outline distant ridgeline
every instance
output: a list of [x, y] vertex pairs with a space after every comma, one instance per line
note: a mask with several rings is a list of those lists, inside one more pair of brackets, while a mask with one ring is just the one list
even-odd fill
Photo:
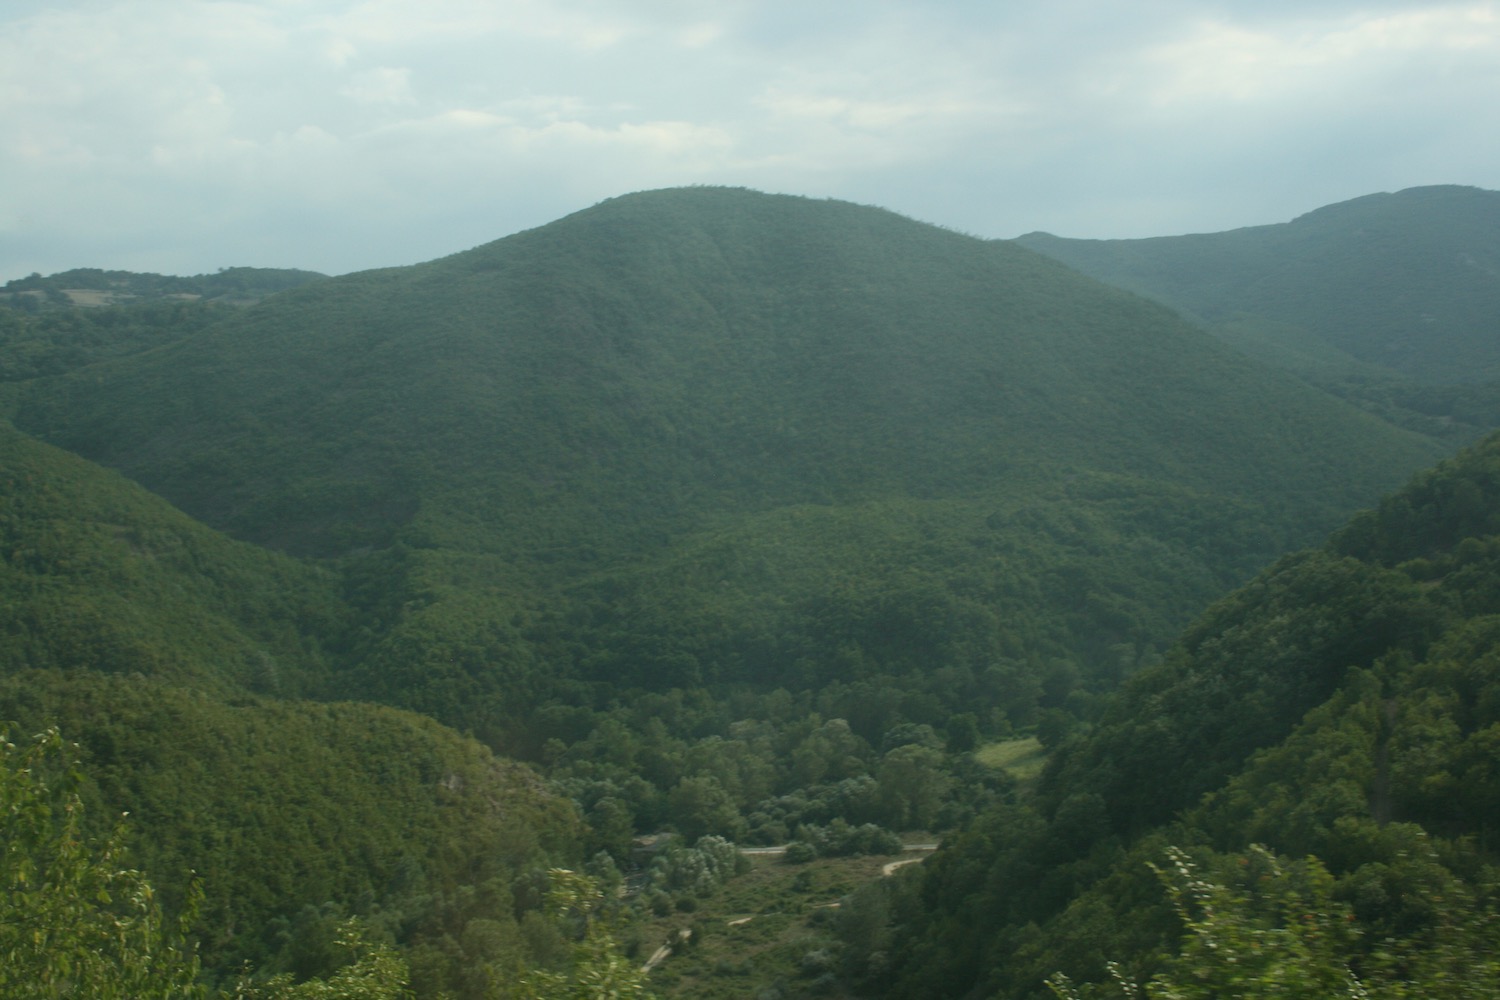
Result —
[[[205, 955], [217, 974], [246, 957], [271, 970], [325, 971], [341, 917], [359, 913], [406, 949], [420, 995], [472, 996], [558, 951], [537, 922], [546, 865], [629, 866], [632, 834], [667, 829], [833, 852], [904, 829], [951, 829], [984, 814], [935, 867], [926, 917], [902, 909], [902, 935], [935, 943], [942, 912], [967, 927], [954, 941], [903, 954], [847, 943], [853, 980], [979, 982], [997, 945], [957, 897], [1017, 830], [1051, 831], [1056, 859], [1009, 849], [1037, 893], [1014, 893], [1015, 921], [1043, 926], [1091, 882], [1096, 844], [1130, 844], [1240, 770], [1244, 753], [1280, 741], [1306, 710], [1341, 690], [1349, 664], [1376, 670], [1387, 646], [1446, 627], [1435, 610], [1470, 564], [1367, 568], [1363, 549], [1291, 557], [1173, 641], [1202, 609], [1453, 450], [1479, 423], [1423, 423], [1234, 350], [1176, 314], [1011, 243], [982, 241], [848, 203], [703, 188], [630, 195], [478, 248], [424, 264], [331, 278], [244, 268], [186, 280], [90, 271], [13, 282], [1, 292], [0, 471], [0, 719], [62, 724], [95, 770], [99, 814], [131, 809], [139, 853], [171, 888], [190, 866], [208, 872]], [[1039, 730], [1057, 754], [1035, 805], [969, 754], [978, 743]], [[1232, 710], [1175, 693], [1200, 655], [1221, 665], [1213, 691], [1250, 693]], [[306, 882], [265, 855], [278, 839], [303, 846]], [[1128, 743], [1111, 771], [1067, 736]], [[136, 296], [135, 304], [77, 308], [76, 290]], [[498, 847], [483, 859], [454, 823], [474, 821]], [[654, 888], [654, 906], [691, 908], [692, 889]], [[544, 768], [551, 789], [491, 753]], [[1260, 592], [1277, 609], [1268, 625], [1252, 615]], [[234, 310], [184, 297], [261, 300]], [[1375, 521], [1373, 539], [1417, 538]], [[1306, 670], [1275, 658], [1284, 645], [1308, 662]], [[221, 729], [234, 748], [198, 752]], [[252, 889], [263, 861], [279, 874]]]
[[45, 277], [38, 274], [8, 282], [0, 291], [0, 382], [19, 381], [61, 374], [96, 362], [151, 349], [203, 329], [222, 317], [222, 309], [249, 307], [269, 295], [325, 278], [310, 271], [231, 267], [212, 274], [182, 277], [82, 268]]
[[1292, 371], [1370, 411], [1429, 433], [1466, 433], [1500, 424], [1496, 386], [1500, 381], [1500, 192], [1442, 185], [1368, 196], [1315, 210], [1291, 222], [1216, 233], [1131, 240], [1064, 239], [1040, 232], [1015, 241], [1067, 264], [1081, 272], [1164, 303], [1201, 322], [1212, 333], [1250, 355]]
[[273, 294], [327, 277], [321, 274], [302, 270], [243, 267], [221, 268], [215, 273], [184, 277], [91, 268], [81, 268], [46, 276], [35, 273], [27, 277], [8, 281], [0, 290], [0, 303], [25, 312], [31, 312], [78, 307], [99, 307], [130, 304], [162, 299], [219, 301], [231, 304], [247, 304]]

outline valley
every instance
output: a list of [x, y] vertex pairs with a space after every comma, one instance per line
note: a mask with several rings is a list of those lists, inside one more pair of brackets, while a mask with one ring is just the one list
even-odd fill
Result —
[[[1098, 984], [1112, 960], [1138, 981], [1177, 975], [1194, 942], [1151, 869], [1179, 847], [1236, 896], [1247, 927], [1275, 926], [1275, 907], [1235, 879], [1263, 846], [1361, 933], [1318, 961], [1355, 970], [1383, 998], [1426, 983], [1421, 949], [1441, 934], [1480, 984], [1493, 919], [1496, 691], [1492, 646], [1499, 416], [1489, 355], [1497, 330], [1491, 191], [1429, 188], [1329, 207], [1281, 228], [1149, 241], [978, 240], [866, 206], [727, 188], [682, 188], [616, 197], [547, 225], [423, 264], [340, 276], [244, 268], [189, 279], [84, 270], [11, 282], [0, 291], [0, 710], [13, 743], [53, 725], [78, 746], [79, 796], [97, 838], [127, 809], [126, 846], [173, 909], [200, 895], [192, 928], [205, 990], [228, 990], [247, 966], [268, 991], [339, 975], [348, 921], [397, 956], [417, 997], [540, 996], [601, 969], [634, 970], [679, 930], [693, 935], [629, 988], [673, 996], [1039, 997], [1053, 973]], [[929, 860], [896, 868], [903, 842], [942, 844]], [[1403, 966], [1382, 967], [1369, 942], [1390, 939]]]

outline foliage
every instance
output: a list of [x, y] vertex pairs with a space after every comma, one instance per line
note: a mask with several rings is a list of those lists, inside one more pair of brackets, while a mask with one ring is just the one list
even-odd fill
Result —
[[291, 974], [282, 974], [259, 984], [247, 977], [237, 982], [226, 996], [226, 1000], [404, 1000], [412, 995], [406, 988], [408, 974], [406, 965], [390, 947], [367, 943], [358, 924], [352, 921], [341, 926], [338, 944], [351, 953], [354, 960], [324, 980], [313, 979], [294, 984]]
[[855, 826], [848, 823], [841, 817], [835, 817], [829, 826], [803, 825], [796, 827], [796, 840], [789, 844], [785, 858], [790, 863], [801, 863], [816, 857], [833, 857], [857, 855], [884, 855], [901, 853], [902, 845], [900, 835], [869, 822]]
[[[518, 940], [512, 885], [534, 866], [576, 855], [580, 837], [573, 807], [545, 790], [535, 774], [424, 718], [369, 705], [247, 700], [231, 705], [139, 678], [29, 672], [0, 681], [0, 712], [33, 727], [52, 720], [81, 735], [79, 753], [88, 773], [76, 790], [94, 813], [129, 808], [133, 819], [126, 840], [169, 897], [180, 898], [191, 888], [180, 873], [195, 868], [203, 895], [197, 923], [209, 972], [224, 977], [248, 960], [264, 975], [288, 970], [304, 978], [329, 975], [343, 960], [336, 929], [355, 914], [408, 948], [464, 936], [469, 927], [497, 921]], [[422, 982], [452, 979], [453, 968], [479, 956], [454, 953], [439, 961], [429, 951]]]
[[[1083, 1000], [1083, 996], [1201, 1000], [1223, 997], [1318, 1000], [1338, 996], [1368, 1000], [1413, 997], [1470, 997], [1492, 995], [1500, 982], [1500, 967], [1489, 932], [1494, 916], [1471, 912], [1461, 925], [1445, 925], [1441, 941], [1414, 947], [1394, 942], [1363, 958], [1357, 941], [1365, 931], [1353, 910], [1336, 896], [1336, 881], [1315, 856], [1287, 867], [1265, 848], [1255, 847], [1239, 859], [1241, 888], [1204, 877], [1184, 851], [1169, 848], [1167, 868], [1154, 868], [1184, 926], [1181, 952], [1141, 987], [1132, 983], [1117, 964], [1109, 964], [1115, 988], [1080, 991], [1065, 974], [1055, 974], [1046, 984], [1061, 1000]], [[1433, 899], [1450, 914], [1464, 906], [1461, 893], [1456, 899]]]
[[348, 619], [333, 574], [217, 535], [121, 477], [34, 441], [0, 422], [0, 634], [0, 674], [40, 667], [168, 677], [205, 691], [247, 690], [282, 695], [308, 694], [327, 684], [327, 646], [337, 646]]
[[597, 883], [584, 875], [564, 869], [552, 869], [548, 872], [547, 909], [550, 917], [569, 932], [570, 945], [562, 970], [533, 969], [522, 978], [514, 995], [519, 1000], [597, 1000], [604, 997], [649, 999], [652, 995], [647, 988], [645, 971], [621, 954], [611, 932], [613, 928], [606, 912], [606, 901]]
[[0, 968], [0, 994], [18, 1000], [73, 997], [106, 1000], [162, 1000], [202, 996], [195, 982], [199, 964], [186, 935], [195, 905], [190, 892], [183, 917], [169, 919], [149, 882], [139, 870], [123, 867], [123, 832], [118, 828], [100, 843], [87, 840], [77, 763], [56, 729], [49, 729], [21, 747], [0, 735]]
[[671, 846], [653, 858], [646, 875], [646, 886], [674, 893], [686, 893], [705, 897], [726, 880], [747, 870], [748, 863], [732, 842], [716, 836], [703, 836], [691, 847]]
[[[1162, 972], [1161, 957], [1176, 938], [1172, 916], [1140, 873], [1172, 842], [1237, 856], [1256, 841], [1285, 856], [1323, 858], [1330, 882], [1301, 883], [1298, 899], [1332, 900], [1325, 913], [1351, 914], [1362, 935], [1329, 942], [1332, 975], [1347, 964], [1374, 995], [1402, 995], [1440, 977], [1429, 956], [1462, 966], [1493, 931], [1493, 894], [1500, 872], [1495, 853], [1496, 733], [1500, 731], [1500, 610], [1495, 599], [1500, 553], [1487, 513], [1500, 504], [1494, 467], [1500, 438], [1493, 438], [1426, 474], [1336, 535], [1326, 548], [1287, 558], [1206, 612], [1162, 661], [1130, 679], [1095, 724], [1056, 748], [1035, 796], [992, 808], [955, 836], [923, 870], [922, 906], [891, 917], [890, 933], [913, 944], [893, 959], [887, 996], [959, 996], [971, 991], [1030, 998], [1043, 978], [1059, 969], [1074, 979], [1102, 980], [1112, 958], [1128, 981]], [[1269, 902], [1255, 902], [1257, 928], [1286, 927]], [[1325, 938], [1283, 947], [1288, 962]], [[1219, 869], [1208, 882], [1234, 886]], [[1172, 980], [1192, 995], [1188, 978]]]

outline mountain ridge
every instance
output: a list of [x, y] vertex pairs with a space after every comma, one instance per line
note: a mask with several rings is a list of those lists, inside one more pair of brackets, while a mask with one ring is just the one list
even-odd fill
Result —
[[[158, 347], [2, 389], [17, 427], [122, 471], [206, 523], [247, 541], [339, 562], [380, 610], [340, 674], [342, 696], [385, 699], [507, 741], [526, 728], [514, 676], [536, 674], [670, 686], [679, 678], [756, 683], [758, 677], [825, 677], [854, 650], [887, 672], [919, 674], [924, 657], [981, 665], [1001, 647], [984, 602], [1029, 592], [1008, 614], [1033, 636], [1010, 655], [1083, 658], [1082, 674], [1118, 672], [1117, 644], [1147, 657], [1200, 600], [1300, 543], [1444, 451], [1443, 445], [1394, 428], [1232, 352], [1161, 307], [1090, 280], [1027, 249], [970, 238], [866, 206], [703, 187], [621, 196], [539, 228], [424, 264], [333, 278], [286, 291]], [[939, 600], [968, 631], [945, 638], [903, 610], [907, 638], [896, 644], [874, 619], [905, 603]], [[702, 576], [697, 553], [756, 552], [767, 572]], [[1022, 580], [1029, 564], [1074, 566], [1047, 587], [1069, 595], [1059, 604]], [[837, 530], [760, 538], [803, 507]], [[843, 654], [820, 634], [830, 595], [849, 632]], [[1147, 517], [1122, 498], [1144, 488], [1162, 501]], [[875, 602], [839, 582], [844, 564], [858, 570]], [[870, 561], [845, 548], [857, 536], [889, 551]], [[1193, 536], [1239, 517], [1257, 528]], [[1170, 602], [1166, 613], [1135, 597], [1137, 585]], [[579, 621], [559, 648], [557, 620]], [[857, 530], [864, 518], [895, 531]]]
[[[1171, 305], [1233, 342], [1254, 344], [1253, 333], [1286, 351], [1304, 343], [1336, 349], [1346, 370], [1362, 365], [1427, 383], [1461, 383], [1495, 379], [1500, 372], [1500, 356], [1487, 334], [1500, 310], [1500, 192], [1446, 184], [1371, 195], [1313, 210], [1285, 223], [1248, 227], [1224, 232], [1133, 240], [1070, 240], [1038, 232], [1017, 240], [1091, 275]], [[1257, 331], [1237, 331], [1229, 321], [1247, 316], [1260, 320]]]
[[[479, 406], [479, 395], [517, 394], [534, 410], [558, 403], [539, 378], [561, 389], [594, 394], [617, 419], [616, 427], [570, 412], [576, 441], [518, 440], [530, 464], [589, 448], [619, 451], [628, 436], [690, 451], [705, 417], [723, 425], [727, 416], [709, 411], [640, 411], [645, 392], [660, 390], [680, 400], [694, 382], [717, 377], [753, 415], [747, 428], [724, 427], [735, 458], [761, 464], [760, 477], [773, 471], [754, 451], [804, 453], [799, 473], [820, 479], [830, 467], [826, 458], [861, 438], [859, 432], [875, 414], [890, 447], [906, 447], [902, 459], [922, 463], [930, 448], [901, 440], [903, 431], [923, 409], [973, 422], [975, 405], [991, 409], [980, 424], [1001, 433], [1000, 446], [1014, 453], [1028, 441], [1002, 432], [1007, 420], [1036, 421], [1043, 411], [1066, 433], [1083, 408], [1113, 405], [1106, 388], [1129, 358], [1118, 349], [1103, 357], [1103, 342], [1090, 342], [1090, 323], [1056, 299], [1083, 293], [1073, 284], [1029, 307], [1040, 332], [1050, 320], [1071, 338], [1066, 358], [1058, 344], [1012, 332], [1026, 282], [1069, 281], [1039, 261], [874, 210], [829, 203], [733, 193], [721, 229], [757, 228], [763, 239], [731, 262], [706, 245], [715, 234], [703, 234], [690, 261], [670, 266], [658, 257], [686, 253], [683, 227], [642, 237], [641, 228], [662, 224], [660, 210], [640, 212], [640, 206], [683, 198], [729, 197], [715, 189], [691, 189], [611, 200], [554, 224], [410, 269], [390, 269], [318, 283], [231, 318], [192, 340], [162, 348], [177, 355], [160, 371], [180, 401], [203, 395], [198, 383], [216, 384], [218, 418], [250, 424], [235, 437], [253, 448], [254, 426], [296, 391], [363, 407], [358, 420], [379, 427], [401, 389], [390, 383], [368, 392], [373, 379], [420, 372], [429, 412], [446, 424], [432, 429], [449, 441], [463, 436], [463, 423], [501, 428], [516, 415]], [[19, 424], [90, 455], [89, 434], [137, 444], [107, 446], [137, 478], [156, 461], [151, 442], [166, 437], [178, 454], [202, 422], [177, 403], [152, 416], [182, 429], [172, 434], [131, 427], [126, 400], [113, 407], [107, 424], [80, 433], [65, 429], [82, 406], [33, 397], [16, 414]], [[893, 283], [918, 303], [901, 314], [953, 317], [945, 369], [924, 380], [921, 369], [942, 340], [901, 347], [905, 334], [888, 320], [887, 302], [826, 301], [861, 271], [808, 272], [814, 262], [854, 258], [865, 268], [873, 256], [881, 266], [860, 295], [890, 294]], [[1172, 361], [1197, 336], [1165, 314], [1153, 314], [1134, 337], [1170, 337], [1170, 348], [1140, 340], [1139, 349], [1156, 350], [1155, 362], [1190, 380], [1185, 363]], [[410, 314], [391, 324], [391, 293], [456, 294], [467, 285], [466, 311], [437, 321]], [[903, 229], [913, 240], [900, 260], [851, 238], [834, 240], [827, 225], [849, 226], [847, 218]], [[1108, 438], [1128, 416], [1122, 411], [1081, 425], [1065, 438], [1096, 462], [1119, 450]], [[752, 266], [750, 258], [773, 262], [756, 301], [729, 301], [713, 294], [737, 268]], [[338, 358], [315, 354], [302, 333], [291, 339], [275, 330], [300, 321], [329, 339], [328, 310], [352, 310], [341, 322], [354, 328], [328, 341]], [[952, 294], [968, 297], [961, 311], [932, 292], [938, 260], [949, 270], [968, 269]], [[1163, 409], [1161, 387], [1145, 392], [1126, 391], [1136, 421]], [[641, 291], [641, 273], [666, 273], [688, 287], [678, 295]], [[823, 225], [798, 228], [778, 208], [788, 204], [838, 217]], [[462, 475], [441, 465], [446, 448], [427, 447], [420, 474]], [[1128, 303], [1090, 288], [1090, 310], [1131, 312]], [[134, 377], [126, 370], [106, 380], [106, 367], [90, 375], [89, 392], [110, 392], [110, 383]], [[205, 500], [187, 501], [184, 507], [221, 526], [233, 526]], [[1229, 369], [1232, 363], [1201, 342], [1200, 367]], [[815, 419], [837, 421], [809, 447], [804, 427]], [[952, 478], [953, 470], [928, 462], [918, 478]], [[365, 466], [401, 466], [400, 457], [373, 452]], [[393, 504], [408, 506], [401, 486], [386, 485]], [[765, 289], [793, 281], [795, 292], [778, 297]], [[1183, 458], [1162, 453], [1152, 461], [1167, 469]], [[310, 399], [298, 423], [320, 419]], [[1159, 422], [1183, 419], [1160, 415], [1156, 435], [1181, 428]], [[778, 379], [802, 388], [796, 397], [778, 389]], [[271, 345], [292, 353], [284, 361], [265, 351]], [[298, 431], [283, 418], [279, 432], [294, 438]], [[532, 420], [527, 436], [552, 433]], [[49, 386], [49, 392], [72, 392], [65, 380]], [[598, 451], [587, 461], [608, 463], [609, 453]], [[546, 331], [547, 342], [517, 340]], [[751, 380], [743, 377], [746, 363], [758, 365]], [[752, 348], [748, 329], [767, 342]], [[271, 377], [268, 362], [289, 369]], [[623, 270], [629, 283], [609, 280]], [[756, 226], [757, 210], [771, 219]], [[1007, 393], [1007, 379], [1021, 384]]]

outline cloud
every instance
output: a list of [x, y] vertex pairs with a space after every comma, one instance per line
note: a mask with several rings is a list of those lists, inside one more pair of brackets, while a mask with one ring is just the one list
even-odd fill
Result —
[[7, 229], [0, 276], [82, 265], [194, 270], [248, 262], [336, 270], [420, 260], [502, 235], [627, 190], [687, 183], [728, 183], [869, 202], [996, 237], [1042, 227], [1079, 235], [1144, 235], [1269, 222], [1373, 190], [1447, 181], [1499, 186], [1500, 3], [1381, 0], [1148, 0], [1125, 6], [1061, 0], [1046, 5], [870, 0], [854, 9], [780, 0], [286, 0], [89, 0], [13, 3], [0, 12], [0, 215]]
[[380, 67], [355, 74], [338, 92], [362, 104], [415, 105], [417, 101], [412, 93], [410, 81], [411, 72], [410, 68], [396, 68]]
[[[1147, 76], [1155, 81], [1151, 102], [1159, 106], [1225, 100], [1241, 103], [1298, 99], [1330, 92], [1343, 94], [1346, 84], [1368, 85], [1382, 77], [1400, 77], [1452, 70], [1455, 60], [1481, 60], [1492, 65], [1500, 55], [1500, 18], [1489, 4], [1402, 11], [1385, 16], [1360, 18], [1344, 17], [1311, 24], [1301, 18], [1259, 29], [1218, 21], [1200, 25], [1188, 35], [1143, 53]], [[1374, 90], [1370, 96], [1386, 96], [1384, 91]]]

